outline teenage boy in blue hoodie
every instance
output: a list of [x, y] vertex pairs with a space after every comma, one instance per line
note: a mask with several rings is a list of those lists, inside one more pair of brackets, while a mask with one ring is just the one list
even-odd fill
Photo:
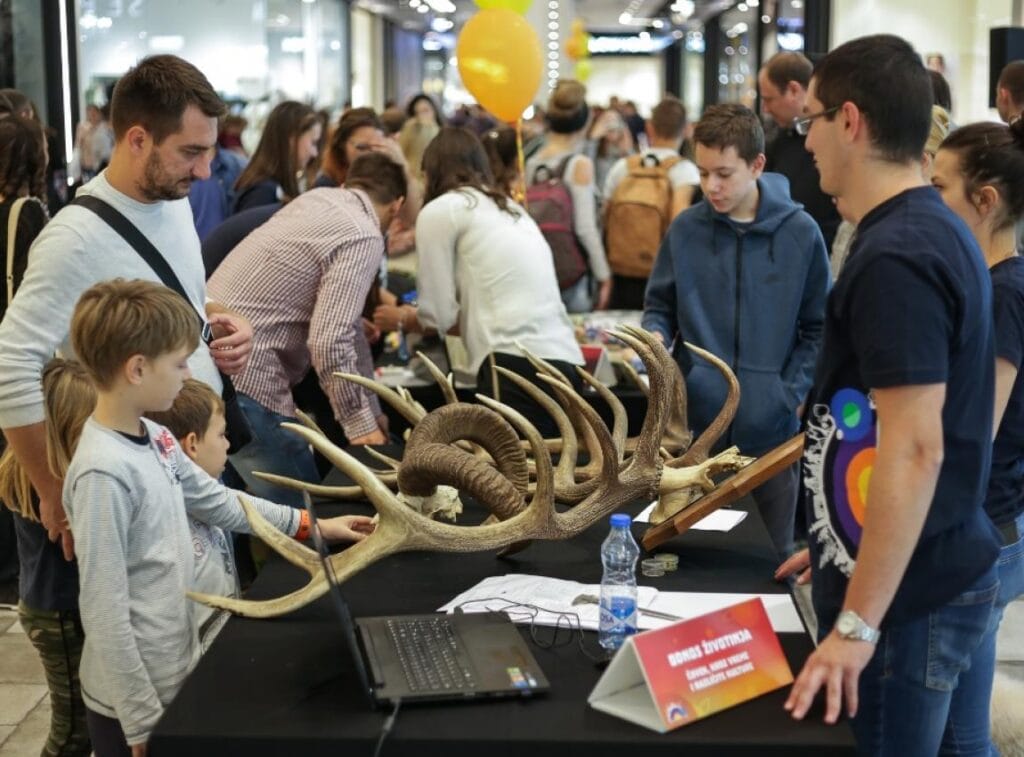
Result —
[[[643, 326], [671, 344], [687, 381], [689, 424], [696, 435], [708, 427], [723, 405], [728, 387], [718, 370], [682, 347], [685, 340], [719, 356], [732, 367], [741, 385], [741, 399], [735, 419], [718, 446], [737, 445], [744, 454], [758, 456], [798, 433], [798, 412], [810, 387], [817, 353], [822, 340], [825, 306], [831, 280], [826, 249], [817, 223], [790, 198], [788, 181], [782, 175], [765, 173], [764, 134], [758, 118], [746, 107], [734, 104], [709, 106], [695, 129], [696, 157], [704, 200], [677, 216], [662, 243], [645, 294]], [[800, 469], [795, 465], [755, 490], [754, 497], [777, 551], [784, 557], [791, 552]]]

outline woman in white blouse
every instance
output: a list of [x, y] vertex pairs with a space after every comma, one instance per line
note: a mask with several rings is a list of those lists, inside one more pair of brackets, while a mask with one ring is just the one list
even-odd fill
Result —
[[[424, 153], [425, 203], [416, 221], [416, 244], [419, 255], [417, 319], [422, 327], [462, 337], [480, 390], [493, 395], [489, 355], [493, 351], [496, 363], [526, 377], [547, 389], [547, 385], [534, 379], [535, 373], [517, 345], [552, 363], [579, 387], [575, 367], [584, 363], [570, 320], [560, 297], [550, 248], [535, 222], [523, 208], [495, 187], [487, 156], [477, 137], [465, 128], [443, 128]], [[557, 435], [555, 427], [543, 411], [507, 381], [500, 382], [500, 399], [534, 420], [545, 436]]]

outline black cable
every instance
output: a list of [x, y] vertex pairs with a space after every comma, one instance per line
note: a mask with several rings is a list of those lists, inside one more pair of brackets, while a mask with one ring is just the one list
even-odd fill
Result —
[[384, 741], [393, 728], [402, 702], [400, 697], [395, 700], [394, 708], [389, 716], [384, 720], [374, 752], [372, 757], [379, 757]]
[[[484, 602], [501, 602], [507, 605], [499, 611], [506, 613], [514, 623], [513, 612], [521, 607], [521, 613], [529, 617], [529, 632], [531, 640], [540, 648], [551, 649], [572, 643], [573, 639], [577, 640], [580, 652], [591, 661], [600, 663], [607, 662], [608, 654], [603, 650], [595, 654], [587, 648], [581, 622], [578, 614], [570, 611], [553, 610], [529, 603], [522, 603], [499, 597], [490, 597], [469, 600], [459, 604], [455, 608], [458, 613], [466, 605]], [[541, 611], [556, 616], [555, 626], [540, 625], [535, 621]], [[541, 640], [539, 633], [540, 628], [552, 628], [553, 632], [549, 640]], [[560, 641], [560, 636], [563, 631], [568, 631], [568, 638]]]

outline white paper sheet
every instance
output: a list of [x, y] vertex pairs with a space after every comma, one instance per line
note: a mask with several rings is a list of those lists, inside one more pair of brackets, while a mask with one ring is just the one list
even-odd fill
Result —
[[[731, 530], [745, 519], [748, 513], [741, 510], [721, 509], [713, 512], [693, 525], [690, 529], [727, 532]], [[634, 518], [634, 522], [646, 523], [650, 521], [650, 516], [658, 502], [653, 502]]]
[[[508, 574], [487, 578], [457, 596], [437, 610], [451, 614], [458, 606], [465, 612], [505, 611], [515, 623], [567, 627], [576, 621], [562, 613], [577, 615], [581, 628], [588, 630], [598, 630], [599, 607], [590, 603], [572, 605], [573, 599], [584, 594], [600, 596], [600, 585], [522, 574]], [[640, 610], [638, 625], [641, 630], [658, 628], [676, 621], [651, 617], [643, 612], [646, 608], [688, 619], [736, 604], [760, 595], [775, 632], [805, 632], [792, 598], [787, 594], [761, 594], [681, 592], [664, 592], [650, 586], [640, 586], [637, 593]], [[538, 609], [516, 605], [531, 605]]]
[[[648, 606], [651, 609], [688, 619], [731, 606], [755, 597], [761, 598], [773, 628], [778, 633], [804, 633], [805, 631], [796, 607], [789, 593], [773, 594], [679, 592], [661, 591]], [[637, 624], [641, 630], [657, 629], [675, 622], [644, 615], [642, 612]]]
[[[540, 576], [516, 574], [486, 578], [438, 609], [442, 612], [453, 613], [458, 606], [465, 612], [505, 611], [515, 623], [551, 626], [567, 626], [575, 623], [575, 618], [567, 617], [566, 613], [577, 616], [581, 627], [587, 630], [598, 630], [599, 606], [594, 603], [572, 604], [574, 599], [581, 595], [600, 596], [600, 586]], [[641, 608], [650, 605], [659, 592], [655, 587], [638, 586], [638, 602]], [[531, 605], [538, 609], [515, 605]]]

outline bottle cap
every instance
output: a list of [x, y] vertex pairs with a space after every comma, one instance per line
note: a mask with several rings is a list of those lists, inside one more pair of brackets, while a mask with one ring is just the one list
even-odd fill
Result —
[[629, 527], [631, 523], [631, 518], [628, 514], [620, 513], [612, 514], [610, 519], [612, 527]]

